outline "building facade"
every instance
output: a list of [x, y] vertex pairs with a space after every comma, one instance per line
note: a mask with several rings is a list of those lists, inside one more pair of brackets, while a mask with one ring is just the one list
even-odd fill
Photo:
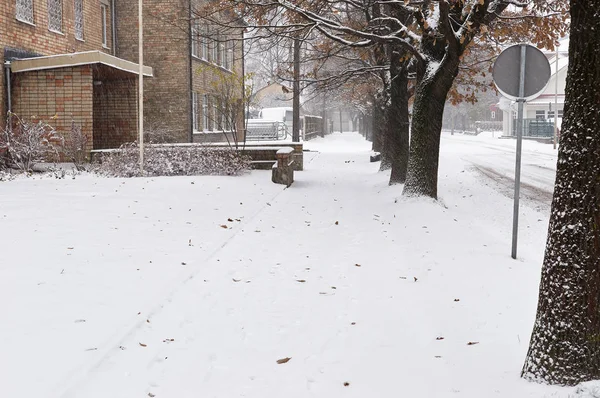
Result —
[[[174, 142], [210, 142], [231, 140], [233, 134], [242, 139], [244, 122], [243, 113], [243, 38], [244, 28], [226, 28], [213, 26], [198, 17], [206, 2], [198, 0], [144, 0], [144, 63], [153, 67], [154, 76], [145, 83], [145, 122], [149, 131], [160, 130], [172, 136]], [[116, 20], [117, 52], [119, 56], [134, 62], [138, 59], [138, 34], [137, 29], [138, 1], [121, 1], [116, 2]]]
[[[52, 125], [67, 137], [73, 122], [88, 136], [87, 150], [113, 148], [136, 140], [138, 124], [137, 83], [139, 70], [138, 59], [137, 0], [5, 0], [0, 8], [0, 60], [4, 66], [0, 86], [0, 127], [4, 128], [9, 110], [23, 120], [42, 120]], [[221, 80], [232, 81], [243, 74], [242, 46], [243, 28], [216, 33], [194, 17], [193, 0], [144, 0], [144, 77], [144, 120], [149, 129], [167, 131], [174, 142], [222, 141], [227, 131], [243, 131], [243, 113], [227, 119], [224, 115], [238, 109], [225, 102]], [[235, 101], [242, 98], [242, 85], [235, 88]], [[201, 53], [197, 52], [205, 45], [207, 49]]]

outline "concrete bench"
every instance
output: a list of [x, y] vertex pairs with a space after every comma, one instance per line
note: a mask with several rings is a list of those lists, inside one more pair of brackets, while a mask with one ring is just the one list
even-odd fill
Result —
[[289, 187], [293, 183], [294, 179], [294, 170], [293, 166], [294, 160], [294, 148], [282, 148], [277, 151], [276, 155], [277, 159], [277, 163], [273, 165], [272, 170], [272, 182], [279, 184], [283, 184]]

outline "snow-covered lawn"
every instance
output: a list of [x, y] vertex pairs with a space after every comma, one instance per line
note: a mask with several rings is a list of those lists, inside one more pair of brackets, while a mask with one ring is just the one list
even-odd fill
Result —
[[240, 177], [178, 177], [143, 179], [103, 179], [85, 175], [72, 179], [30, 178], [0, 183], [0, 390], [3, 397], [163, 398], [210, 397], [567, 397], [576, 390], [530, 384], [518, 378], [535, 314], [539, 277], [548, 220], [548, 208], [527, 201], [521, 212], [519, 260], [510, 259], [511, 200], [494, 181], [472, 166], [473, 150], [493, 156], [495, 140], [444, 135], [440, 173], [440, 201], [403, 199], [400, 187], [387, 187], [388, 173], [378, 173], [378, 164], [369, 164], [370, 145], [357, 134], [344, 133], [309, 142], [304, 171], [296, 173], [296, 181], [289, 189], [270, 183], [270, 172], [256, 171]]

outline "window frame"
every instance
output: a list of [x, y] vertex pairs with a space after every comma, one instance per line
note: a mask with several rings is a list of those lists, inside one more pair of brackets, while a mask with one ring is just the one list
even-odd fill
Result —
[[[19, 21], [31, 25], [35, 26], [35, 5], [34, 0], [16, 0], [15, 5], [15, 18]], [[27, 3], [31, 6], [27, 10], [31, 9], [30, 13], [30, 20], [27, 19], [29, 16], [23, 16], [23, 11], [24, 3]], [[18, 11], [21, 10], [21, 13]]]
[[536, 110], [535, 113], [535, 119], [538, 120], [545, 120], [546, 118], [546, 111], [544, 110]]
[[106, 49], [110, 49], [108, 41], [108, 21], [109, 5], [101, 1], [100, 6], [101, 14], [100, 12], [101, 24], [101, 32], [102, 46]]
[[204, 131], [208, 131], [209, 125], [209, 113], [208, 115], [209, 110], [208, 95], [204, 94], [203, 96], [202, 111], [202, 123], [203, 121], [202, 130]]
[[[64, 34], [63, 30], [64, 26], [64, 4], [63, 0], [47, 0], [48, 25], [48, 30], [55, 33]], [[56, 2], [55, 6], [59, 12], [59, 13], [55, 15], [51, 13], [52, 7], [51, 3]], [[52, 26], [54, 21], [55, 26], [61, 25], [58, 29]], [[57, 18], [60, 20], [52, 21], [53, 18]]]
[[[85, 41], [85, 19], [84, 4], [84, 0], [74, 0], [74, 33], [75, 39], [81, 41]], [[78, 15], [78, 4], [80, 4], [80, 9], [79, 9], [81, 21], [80, 25], [81, 25], [80, 31], [78, 34], [78, 25], [77, 21]]]

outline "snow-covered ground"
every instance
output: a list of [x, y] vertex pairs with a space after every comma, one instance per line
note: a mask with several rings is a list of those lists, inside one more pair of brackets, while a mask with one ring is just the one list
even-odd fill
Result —
[[[308, 142], [305, 167], [289, 190], [271, 183], [268, 171], [254, 171], [241, 177], [195, 177], [139, 179], [106, 179], [80, 175], [77, 179], [26, 178], [0, 184], [0, 372], [2, 396], [66, 398], [201, 397], [569, 397], [576, 389], [542, 386], [522, 381], [519, 376], [535, 314], [540, 269], [548, 220], [548, 208], [543, 195], [526, 200], [522, 208], [518, 261], [510, 258], [512, 201], [503, 184], [509, 177], [512, 141], [443, 134], [440, 174], [440, 202], [401, 198], [401, 187], [387, 186], [388, 173], [378, 173], [378, 164], [369, 163], [370, 146], [359, 134], [343, 133]], [[526, 150], [532, 169], [551, 170], [543, 178], [531, 173], [531, 184], [548, 192], [554, 153], [543, 144], [527, 143]]]

